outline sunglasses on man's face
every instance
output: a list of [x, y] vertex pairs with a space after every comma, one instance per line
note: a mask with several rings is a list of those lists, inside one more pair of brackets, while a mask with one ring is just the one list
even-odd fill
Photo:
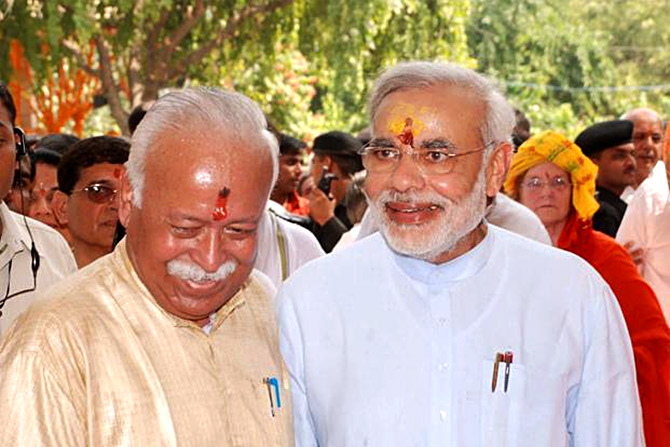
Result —
[[98, 183], [94, 183], [83, 188], [79, 190], [72, 191], [72, 194], [85, 192], [88, 200], [95, 203], [100, 204], [104, 204], [108, 203], [113, 200], [116, 196], [117, 190], [107, 185]]

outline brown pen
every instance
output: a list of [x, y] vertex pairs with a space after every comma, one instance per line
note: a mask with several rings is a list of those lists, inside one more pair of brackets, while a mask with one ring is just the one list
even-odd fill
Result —
[[501, 361], [503, 361], [504, 357], [502, 353], [496, 353], [494, 365], [493, 370], [493, 374], [491, 387], [492, 393], [495, 392], [497, 384], [499, 369], [499, 365]]

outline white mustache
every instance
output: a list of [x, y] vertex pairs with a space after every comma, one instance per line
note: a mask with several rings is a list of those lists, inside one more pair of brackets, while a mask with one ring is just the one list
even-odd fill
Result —
[[391, 202], [398, 202], [410, 204], [423, 203], [429, 203], [437, 207], [446, 208], [455, 203], [444, 196], [432, 191], [427, 191], [419, 193], [415, 192], [402, 192], [385, 190], [377, 197], [376, 202], [379, 205], [384, 206]]
[[218, 268], [216, 272], [209, 273], [196, 264], [186, 261], [174, 259], [167, 263], [167, 271], [170, 275], [186, 281], [201, 282], [215, 282], [225, 280], [228, 276], [234, 272], [238, 265], [237, 261], [233, 260], [226, 261]]

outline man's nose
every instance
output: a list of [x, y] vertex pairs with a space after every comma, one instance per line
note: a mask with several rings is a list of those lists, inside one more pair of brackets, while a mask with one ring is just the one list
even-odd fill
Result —
[[392, 186], [398, 191], [402, 192], [414, 189], [421, 189], [425, 187], [426, 181], [424, 175], [421, 171], [419, 166], [412, 156], [403, 152], [394, 170], [390, 175], [392, 176]]
[[222, 232], [215, 229], [209, 229], [205, 237], [200, 242], [194, 252], [194, 261], [208, 273], [213, 273], [225, 262], [226, 256], [224, 248], [225, 246], [225, 237]]

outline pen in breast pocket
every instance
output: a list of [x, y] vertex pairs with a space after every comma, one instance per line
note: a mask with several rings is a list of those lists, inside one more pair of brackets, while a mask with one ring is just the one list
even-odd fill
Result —
[[281, 408], [281, 401], [279, 387], [279, 383], [277, 378], [273, 376], [274, 377], [265, 377], [263, 380], [264, 384], [267, 386], [270, 404], [271, 413], [274, 418], [277, 415]]
[[499, 365], [501, 361], [503, 361], [504, 356], [503, 355], [503, 354], [498, 352], [497, 354], [496, 352], [495, 359], [493, 369], [493, 374], [492, 379], [491, 388], [492, 394], [496, 390], [499, 371]]
[[509, 380], [510, 374], [510, 366], [513, 362], [513, 355], [512, 351], [506, 351], [504, 355], [505, 368], [504, 387], [504, 392], [506, 393], [508, 389]]

